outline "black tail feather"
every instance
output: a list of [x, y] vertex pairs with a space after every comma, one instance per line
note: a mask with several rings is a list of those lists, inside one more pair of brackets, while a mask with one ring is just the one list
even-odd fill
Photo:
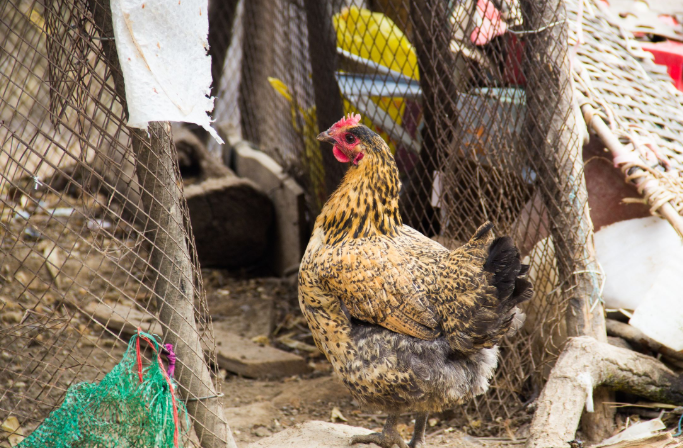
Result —
[[531, 283], [523, 277], [528, 273], [529, 266], [521, 263], [520, 255], [518, 250], [510, 237], [501, 237], [494, 240], [489, 248], [489, 254], [484, 266], [484, 270], [493, 274], [493, 278], [491, 282], [492, 286], [496, 287], [499, 301], [499, 312], [505, 313], [509, 311], [517, 305], [531, 298], [532, 292]]

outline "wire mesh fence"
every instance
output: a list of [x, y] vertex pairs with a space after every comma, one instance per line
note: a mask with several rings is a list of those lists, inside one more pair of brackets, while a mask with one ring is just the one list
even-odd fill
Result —
[[[277, 159], [305, 187], [311, 221], [343, 174], [343, 168], [314, 137], [346, 113], [360, 112], [364, 122], [388, 141], [399, 167], [402, 185], [400, 198], [404, 222], [452, 248], [465, 241], [484, 220], [493, 221], [499, 234], [512, 234], [530, 264], [536, 294], [526, 310], [527, 320], [522, 334], [504, 343], [501, 363], [489, 393], [455, 411], [471, 421], [526, 420], [525, 406], [537, 395], [567, 336], [591, 333], [590, 316], [598, 312], [601, 276], [592, 253], [592, 235], [580, 149], [587, 135], [573, 94], [572, 65], [576, 57], [585, 63], [595, 54], [575, 48], [577, 23], [594, 21], [575, 0], [279, 0], [209, 1], [209, 38], [216, 103], [214, 117], [223, 132], [237, 132]], [[230, 436], [214, 399], [220, 393], [210, 366], [215, 364], [214, 341], [195, 250], [167, 124], [152, 124], [149, 135], [126, 127], [125, 95], [106, 0], [9, 0], [0, 5], [0, 141], [0, 348], [0, 420], [15, 414], [29, 433], [61, 402], [70, 384], [101, 379], [118, 361], [137, 326], [185, 348], [177, 377], [198, 437], [205, 446]]]
[[241, 76], [223, 80], [216, 109], [218, 124], [229, 123], [291, 170], [307, 190], [310, 213], [314, 217], [343, 174], [342, 165], [326, 157], [332, 152], [314, 139], [320, 129], [325, 129], [344, 113], [360, 112], [366, 125], [378, 132], [390, 145], [400, 170], [402, 214], [406, 223], [452, 248], [465, 241], [484, 220], [493, 220], [499, 233], [511, 233], [530, 260], [536, 295], [529, 306], [524, 335], [506, 342], [497, 376], [489, 393], [458, 411], [471, 419], [525, 418], [524, 405], [537, 394], [567, 335], [584, 334], [591, 311], [580, 310], [587, 296], [589, 305], [597, 304], [601, 278], [592, 256], [592, 236], [580, 150], [586, 134], [573, 97], [566, 5], [561, 1], [549, 1], [332, 0], [328, 1], [284, 0], [273, 2], [246, 2], [222, 19], [233, 21], [242, 34], [233, 34], [229, 54], [225, 69], [239, 63]]
[[220, 393], [209, 365], [215, 362], [215, 345], [187, 212], [168, 123], [151, 124], [149, 134], [126, 127], [125, 92], [118, 63], [107, 1], [11, 0], [0, 4], [0, 144], [0, 316], [0, 420], [16, 416], [26, 436], [60, 405], [69, 387], [82, 381], [100, 381], [121, 359], [129, 338], [138, 329], [163, 336], [164, 342], [174, 344], [180, 364], [176, 374], [181, 396], [193, 418], [193, 428], [182, 428], [189, 443], [218, 446], [217, 441], [227, 442], [230, 436], [215, 397]]

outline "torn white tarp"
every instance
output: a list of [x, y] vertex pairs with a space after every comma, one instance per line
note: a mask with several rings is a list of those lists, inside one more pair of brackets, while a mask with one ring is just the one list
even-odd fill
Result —
[[221, 144], [221, 139], [211, 127], [207, 112], [213, 110], [213, 98], [209, 98], [211, 81], [211, 61], [208, 55], [208, 21], [207, 0], [111, 0], [111, 7], [116, 46], [124, 77], [129, 115], [128, 126], [146, 129], [149, 121], [171, 121], [196, 123], [204, 128]]

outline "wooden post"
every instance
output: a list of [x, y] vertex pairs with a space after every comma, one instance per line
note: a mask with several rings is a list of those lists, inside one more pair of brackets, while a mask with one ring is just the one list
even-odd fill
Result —
[[[600, 301], [600, 282], [593, 244], [592, 224], [589, 213], [580, 141], [573, 104], [574, 100], [568, 46], [568, 28], [563, 0], [546, 0], [542, 2], [523, 0], [521, 4], [526, 29], [530, 30], [525, 39], [524, 73], [527, 81], [526, 90], [527, 109], [524, 130], [527, 150], [532, 154], [530, 161], [539, 178], [539, 188], [550, 217], [550, 233], [553, 239], [562, 289], [568, 296], [568, 307], [566, 317], [568, 336], [591, 336], [602, 342], [606, 341], [604, 311]], [[614, 410], [601, 404], [609, 398], [607, 390], [597, 390], [594, 396], [596, 412], [584, 414], [584, 427], [590, 439], [601, 439], [613, 430]]]
[[445, 2], [440, 0], [412, 0], [410, 16], [418, 62], [422, 94], [423, 114], [425, 126], [422, 135], [422, 143], [420, 153], [420, 163], [416, 164], [414, 172], [411, 176], [410, 190], [406, 191], [401, 209], [408, 224], [429, 234], [437, 233], [440, 229], [436, 214], [430, 203], [434, 171], [439, 168], [439, 157], [452, 149], [458, 130], [456, 107], [457, 99], [457, 90], [453, 79], [456, 68], [455, 56], [450, 50], [450, 42], [453, 32]]
[[221, 78], [227, 52], [232, 40], [236, 12], [239, 0], [209, 0], [209, 32], [208, 36], [209, 48], [209, 54], [211, 57], [211, 69], [213, 82], [211, 91], [211, 95], [215, 97], [219, 92]]
[[[336, 37], [332, 23], [332, 12], [328, 0], [304, 0], [306, 16], [310, 59], [312, 74], [318, 127], [320, 131], [326, 130], [341, 118], [344, 112], [341, 94], [335, 77], [336, 63]], [[322, 153], [323, 166], [325, 173], [325, 185], [327, 198], [337, 188], [346, 170], [346, 166], [340, 163], [334, 158], [331, 144], [321, 141], [319, 145]]]
[[274, 68], [274, 55], [276, 50], [275, 33], [275, 14], [273, 2], [269, 0], [249, 0], [244, 2], [241, 75], [239, 90], [239, 104], [242, 134], [245, 139], [263, 147], [267, 137], [272, 136], [275, 129], [273, 122], [273, 100], [275, 93], [267, 80], [268, 76], [278, 76]]
[[[149, 125], [149, 138], [145, 130], [131, 129], [132, 144], [136, 162], [136, 172], [141, 189], [141, 201], [147, 218], [146, 235], [151, 243], [150, 265], [153, 269], [153, 289], [158, 298], [159, 320], [162, 325], [164, 342], [173, 344], [177, 357], [176, 377], [180, 388], [180, 394], [183, 399], [209, 397], [215, 397], [186, 402], [188, 411], [195, 421], [194, 429], [203, 448], [237, 448], [226, 420], [207, 366], [205, 362], [194, 312], [194, 300], [195, 296], [193, 266], [188, 247], [181, 204], [184, 199], [176, 182], [175, 153], [169, 122], [154, 122]], [[114, 41], [105, 39], [102, 44], [114, 78], [116, 93], [125, 109], [125, 86]], [[109, 0], [89, 0], [89, 5], [97, 26], [105, 37], [113, 36], [113, 30]]]

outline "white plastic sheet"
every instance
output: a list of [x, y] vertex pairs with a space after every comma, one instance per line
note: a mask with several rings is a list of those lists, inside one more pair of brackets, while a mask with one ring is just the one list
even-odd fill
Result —
[[683, 350], [683, 245], [680, 239], [669, 223], [660, 218], [648, 217], [619, 222], [603, 228], [595, 234], [595, 243], [596, 255], [604, 270], [606, 277], [603, 295], [607, 308], [622, 308], [635, 310], [629, 323], [654, 340], [676, 351]]
[[209, 98], [211, 82], [211, 61], [208, 55], [208, 0], [111, 0], [112, 17], [117, 50], [124, 77], [129, 115], [128, 126], [146, 129], [149, 121], [170, 121], [195, 123], [203, 127], [219, 142], [224, 143], [210, 125], [210, 119], [207, 113], [213, 109], [213, 98]]
[[659, 278], [659, 274], [664, 266], [683, 268], [683, 246], [675, 231], [665, 220], [654, 217], [649, 217], [619, 222], [605, 227], [594, 234], [596, 255], [606, 276], [603, 295], [607, 308], [620, 308], [634, 310], [640, 306], [656, 282], [668, 282], [666, 277]]

